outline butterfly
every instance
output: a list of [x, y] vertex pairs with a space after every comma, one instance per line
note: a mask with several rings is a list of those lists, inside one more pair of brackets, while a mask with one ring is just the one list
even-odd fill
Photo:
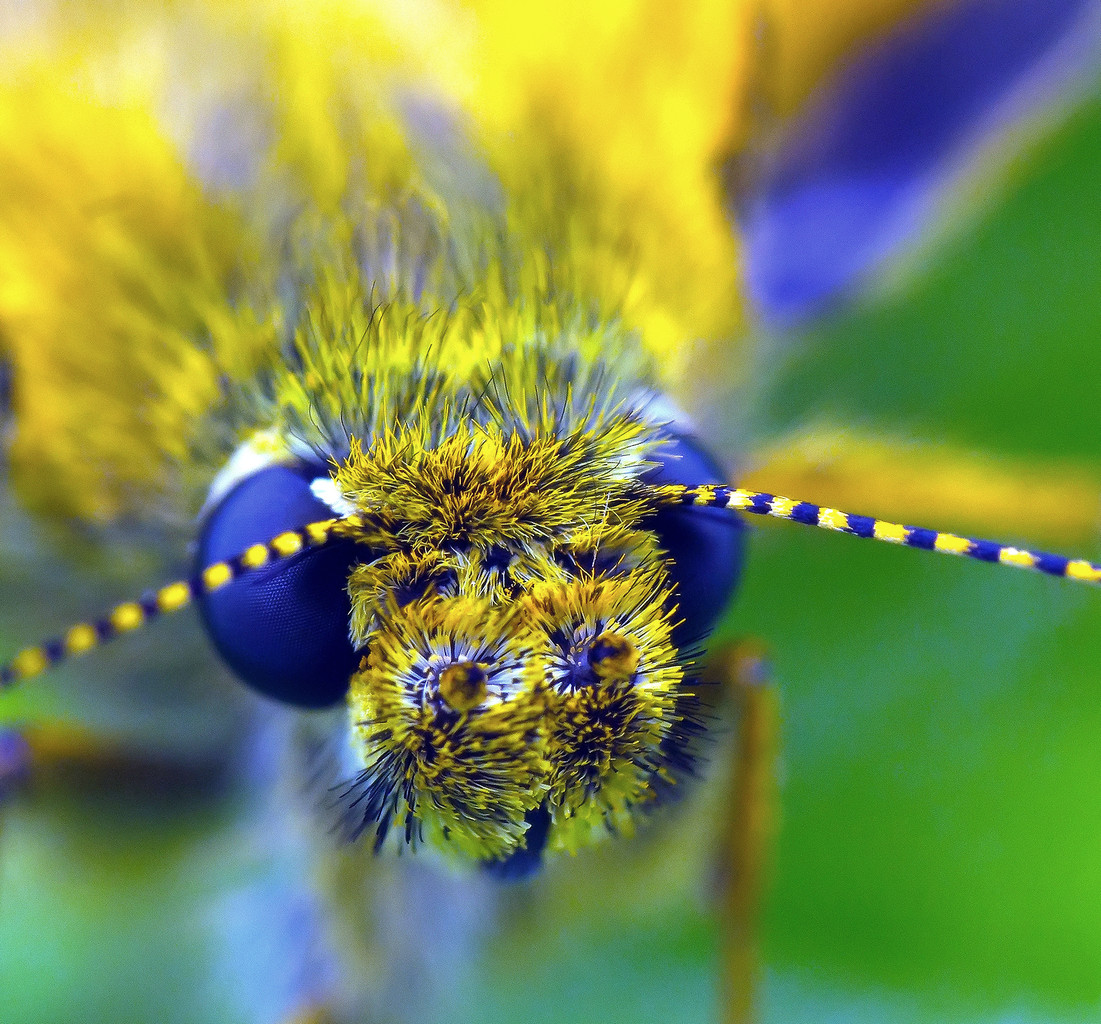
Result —
[[[27, 505], [91, 522], [108, 545], [113, 527], [179, 552], [198, 514], [197, 584], [172, 585], [68, 637], [72, 653], [199, 596], [208, 632], [228, 665], [267, 694], [303, 706], [341, 702], [350, 678], [354, 729], [332, 749], [345, 710], [276, 718], [267, 733], [290, 733], [335, 798], [343, 825], [379, 844], [434, 846], [505, 872], [530, 870], [546, 849], [572, 851], [600, 835], [633, 830], [639, 808], [677, 785], [705, 716], [686, 706], [681, 634], [704, 632], [740, 570], [742, 529], [727, 517], [705, 543], [719, 577], [717, 596], [687, 614], [702, 571], [666, 556], [689, 529], [654, 523], [665, 513], [708, 504], [813, 521], [855, 534], [891, 533], [890, 525], [731, 488], [654, 380], [690, 380], [691, 366], [741, 322], [732, 236], [722, 210], [700, 187], [698, 160], [660, 160], [660, 189], [645, 158], [686, 141], [706, 153], [729, 124], [708, 122], [690, 85], [647, 134], [628, 115], [664, 78], [642, 65], [633, 89], [608, 95], [579, 69], [572, 103], [536, 73], [518, 96], [509, 32], [539, 37], [542, 28], [483, 11], [503, 58], [496, 67], [440, 45], [441, 23], [409, 29], [354, 9], [269, 23], [252, 11], [184, 25], [177, 57], [157, 65], [159, 21], [127, 28], [103, 65], [79, 69], [71, 92], [30, 77], [19, 119], [41, 137], [8, 165], [10, 195], [79, 195], [78, 206], [20, 201], [28, 220], [7, 222], [24, 262], [11, 272], [8, 330], [20, 340], [12, 479]], [[328, 954], [325, 934], [299, 963], [298, 995], [322, 992], [335, 964], [405, 960], [409, 974], [464, 965], [472, 902], [420, 868], [363, 867], [362, 844], [326, 863], [356, 918], [382, 885], [405, 903], [383, 956], [362, 928]], [[894, 528], [894, 539], [1091, 576], [1093, 565]], [[212, 746], [239, 728], [243, 711], [211, 681], [165, 695], [201, 711]], [[456, 918], [434, 951], [415, 941], [417, 900]], [[170, 85], [179, 120], [162, 110], [171, 145], [147, 123], [149, 82]], [[298, 604], [279, 559], [303, 549], [321, 559], [293, 562], [324, 597]], [[213, 67], [221, 51], [228, 78], [208, 92], [184, 71], [200, 56]], [[622, 713], [624, 753], [574, 742], [607, 727]], [[275, 590], [242, 591], [230, 577], [272, 566]], [[248, 1003], [257, 1017], [287, 994], [270, 983]], [[626, 678], [653, 703], [615, 708]], [[226, 927], [225, 944], [254, 944], [262, 929]], [[600, 127], [603, 146], [591, 157], [577, 144]], [[32, 674], [34, 653], [12, 664], [11, 680]], [[136, 100], [103, 102], [103, 82]], [[537, 126], [520, 144], [508, 131], [516, 124]], [[402, 991], [399, 971], [373, 986]], [[479, 892], [480, 905], [520, 897]], [[279, 887], [280, 918], [296, 909]], [[272, 817], [290, 834], [301, 817]], [[325, 927], [306, 909], [306, 934]]]

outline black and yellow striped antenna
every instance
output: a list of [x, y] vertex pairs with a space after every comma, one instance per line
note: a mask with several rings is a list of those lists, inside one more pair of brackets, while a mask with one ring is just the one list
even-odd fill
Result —
[[730, 509], [755, 515], [768, 516], [858, 537], [1031, 570], [1095, 585], [1101, 584], [1101, 566], [1084, 559], [1077, 559], [919, 527], [903, 525], [767, 493], [722, 486], [697, 486], [667, 485], [656, 489], [658, 499], [668, 504]]
[[168, 584], [138, 600], [119, 604], [100, 619], [73, 625], [61, 637], [21, 651], [9, 662], [0, 666], [0, 691], [14, 684], [37, 676], [62, 662], [91, 650], [134, 630], [165, 614], [176, 612], [196, 600], [217, 592], [247, 574], [292, 557], [306, 548], [322, 547], [345, 536], [341, 528], [359, 524], [358, 516], [349, 516], [310, 523], [298, 529], [283, 532], [266, 542], [254, 544], [235, 557], [208, 565], [193, 577]]
[[[864, 538], [1030, 570], [1094, 585], [1101, 585], [1101, 566], [1092, 562], [919, 527], [898, 524], [763, 492], [717, 485], [696, 486], [664, 485], [646, 489], [646, 496], [658, 506], [690, 506], [716, 508], [781, 519]], [[236, 557], [208, 565], [192, 578], [171, 583], [136, 601], [121, 603], [100, 619], [74, 625], [60, 638], [23, 650], [0, 668], [0, 690], [39, 675], [58, 664], [90, 650], [217, 591], [245, 575], [290, 558], [307, 548], [318, 548], [343, 538], [363, 524], [357, 515], [322, 520], [280, 534], [266, 542], [254, 544]]]

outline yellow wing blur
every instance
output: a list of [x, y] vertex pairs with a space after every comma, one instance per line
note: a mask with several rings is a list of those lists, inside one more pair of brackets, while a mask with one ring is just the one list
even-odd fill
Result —
[[[657, 353], [674, 387], [695, 344], [735, 338], [743, 325], [737, 246], [716, 166], [745, 136], [747, 110], [760, 77], [762, 19], [783, 42], [776, 70], [792, 103], [847, 45], [907, 7], [900, 3], [815, 4], [794, 18], [790, 4], [719, 0], [684, 8], [656, 2], [548, 4], [536, 9], [488, 0], [470, 5], [395, 5], [259, 3], [158, 5], [66, 8], [64, 17], [44, 11], [0, 44], [0, 349], [13, 365], [16, 431], [10, 453], [12, 481], [27, 504], [52, 516], [108, 523], [193, 513], [212, 468], [198, 456], [226, 378], [244, 378], [259, 361], [279, 357], [279, 234], [297, 208], [335, 216], [361, 183], [399, 191], [441, 141], [431, 128], [412, 144], [406, 136], [417, 97], [448, 113], [502, 191], [512, 226], [571, 265], [572, 279], [617, 305]], [[211, 463], [234, 439], [217, 438]]]

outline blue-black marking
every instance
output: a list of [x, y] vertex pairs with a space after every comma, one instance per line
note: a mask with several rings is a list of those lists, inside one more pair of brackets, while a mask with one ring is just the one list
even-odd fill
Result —
[[1070, 561], [1067, 557], [1046, 553], [1039, 553], [1036, 558], [1035, 568], [1042, 572], [1057, 576], [1065, 576], [1067, 567]]
[[875, 533], [875, 526], [876, 520], [872, 517], [860, 515], [849, 515], [847, 518], [849, 532], [856, 536], [864, 538], [873, 538]]
[[938, 536], [938, 532], [930, 529], [911, 527], [906, 527], [907, 535], [905, 543], [908, 546], [925, 550], [935, 550], [936, 540]]
[[806, 525], [816, 526], [819, 524], [820, 510], [818, 506], [808, 502], [799, 502], [794, 507], [789, 517], [792, 521]]
[[970, 557], [980, 560], [991, 562], [999, 562], [1002, 545], [994, 542], [983, 540], [972, 540], [967, 553]]
[[138, 603], [147, 619], [157, 618], [161, 613], [161, 610], [157, 602], [156, 593], [146, 593], [139, 599]]
[[762, 493], [754, 496], [746, 510], [754, 514], [765, 515], [770, 514], [775, 495], [767, 494]]

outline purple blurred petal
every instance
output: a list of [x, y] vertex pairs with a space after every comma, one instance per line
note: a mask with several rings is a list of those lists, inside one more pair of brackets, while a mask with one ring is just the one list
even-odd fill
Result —
[[789, 130], [773, 154], [743, 217], [749, 290], [766, 320], [789, 321], [815, 314], [852, 292], [877, 264], [912, 238], [929, 214], [929, 202], [952, 162], [958, 162], [1010, 110], [1010, 121], [1027, 110], [1019, 90], [1035, 105], [1038, 94], [1052, 95], [1099, 62], [1097, 0], [962, 0], [911, 21], [846, 67]]

